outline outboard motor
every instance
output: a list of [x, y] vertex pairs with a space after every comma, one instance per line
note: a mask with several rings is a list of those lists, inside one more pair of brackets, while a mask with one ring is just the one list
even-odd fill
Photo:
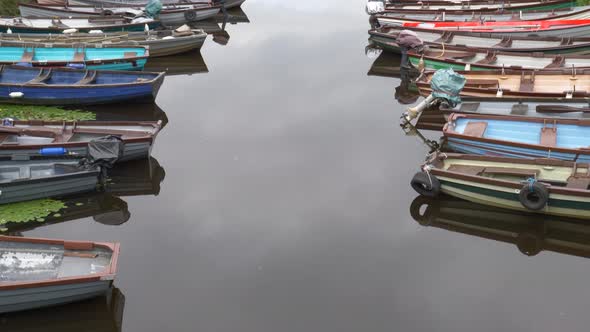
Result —
[[401, 50], [402, 56], [401, 62], [402, 66], [408, 66], [409, 62], [408, 61], [407, 50], [414, 50], [420, 53], [424, 47], [424, 43], [417, 35], [414, 31], [408, 30], [402, 30], [398, 35], [396, 39], [396, 43], [397, 43]]
[[112, 167], [124, 154], [124, 143], [120, 137], [111, 135], [109, 136], [101, 137], [90, 141], [87, 148], [87, 156], [80, 161], [80, 167], [100, 167], [102, 172], [101, 179], [103, 183], [106, 179], [106, 171]]
[[437, 102], [442, 100], [452, 108], [461, 102], [460, 93], [466, 82], [466, 78], [450, 69], [440, 69], [435, 72], [430, 83], [431, 85], [432, 93], [419, 104], [416, 106], [408, 109], [402, 116], [404, 121], [408, 122], [415, 118], [425, 109], [433, 105]]
[[385, 9], [385, 0], [368, 0], [366, 6], [366, 13], [370, 15], [379, 13], [384, 11]]

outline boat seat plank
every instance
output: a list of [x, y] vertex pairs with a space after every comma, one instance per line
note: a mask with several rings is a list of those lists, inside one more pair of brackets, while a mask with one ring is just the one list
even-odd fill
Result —
[[502, 175], [530, 177], [537, 178], [541, 170], [535, 169], [521, 169], [517, 168], [499, 167], [486, 167], [482, 174], [498, 175]]
[[124, 52], [124, 58], [127, 59], [132, 58], [136, 58], [137, 56], [137, 52]]
[[535, 79], [534, 74], [529, 75], [531, 76], [526, 76], [522, 73], [520, 81], [519, 91], [522, 92], [534, 92], [535, 83]]
[[74, 55], [73, 60], [75, 62], [84, 62], [86, 57], [85, 52], [83, 51], [76, 51]]
[[475, 63], [479, 64], [489, 64], [493, 63], [497, 61], [497, 56], [494, 52], [490, 52], [488, 53], [487, 53], [485, 58], [480, 60]]
[[491, 88], [496, 88], [500, 85], [497, 79], [467, 79], [465, 85], [467, 87]]
[[477, 137], [483, 137], [484, 133], [487, 128], [487, 122], [472, 122], [470, 121], [465, 127], [463, 134], [468, 136]]
[[124, 130], [104, 128], [99, 129], [89, 128], [76, 128], [74, 133], [83, 134], [99, 134], [119, 136], [142, 136], [149, 135], [149, 133], [145, 132], [129, 130]]
[[587, 190], [590, 185], [590, 177], [580, 177], [570, 176], [567, 180], [566, 188], [567, 186], [567, 188]]
[[39, 84], [43, 83], [48, 80], [51, 77], [52, 71], [51, 67], [50, 69], [45, 69], [41, 70], [41, 71], [37, 77], [25, 83], [26, 84]]
[[88, 71], [83, 78], [79, 81], [74, 84], [76, 85], [84, 85], [93, 83], [96, 79], [96, 71]]
[[60, 135], [57, 135], [55, 138], [54, 143], [63, 143], [67, 142], [72, 138], [74, 134], [73, 131], [69, 130], [65, 131]]
[[555, 128], [548, 128], [546, 127], [541, 129], [540, 140], [540, 145], [548, 147], [555, 147], [557, 142], [557, 129]]
[[27, 51], [25, 50], [22, 56], [19, 61], [19, 62], [28, 63], [32, 62], [35, 54], [34, 51]]
[[544, 67], [545, 69], [562, 68], [565, 62], [565, 57], [563, 56], [557, 55], [559, 56], [555, 56], [555, 57], [551, 63]]
[[455, 164], [450, 166], [447, 170], [450, 171], [463, 174], [474, 175], [478, 175], [482, 173], [484, 171], [485, 167], [481, 166], [467, 165], [459, 165]]
[[502, 38], [500, 42], [493, 46], [497, 47], [508, 48], [512, 47], [512, 39], [508, 36], [506, 36]]
[[465, 103], [461, 103], [460, 106], [459, 111], [462, 112], [475, 112], [479, 110], [480, 104], [479, 102], [463, 102]]

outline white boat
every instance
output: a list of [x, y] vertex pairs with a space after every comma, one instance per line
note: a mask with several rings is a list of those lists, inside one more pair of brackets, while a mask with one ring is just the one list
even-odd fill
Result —
[[[114, 7], [100, 6], [102, 7], [80, 5], [76, 6], [72, 5], [49, 5], [27, 4], [22, 3], [18, 5], [22, 17], [54, 17], [73, 18], [102, 17], [112, 15], [120, 15], [130, 17], [140, 17], [145, 14], [142, 6]], [[219, 13], [221, 9], [221, 5], [213, 5], [206, 3], [185, 3], [179, 4], [164, 5], [157, 18], [165, 25], [176, 25], [203, 20], [213, 17]]]
[[109, 290], [116, 275], [117, 260], [119, 252], [119, 243], [76, 242], [72, 241], [0, 236], [0, 303], [0, 313], [20, 311], [69, 303], [103, 295]]

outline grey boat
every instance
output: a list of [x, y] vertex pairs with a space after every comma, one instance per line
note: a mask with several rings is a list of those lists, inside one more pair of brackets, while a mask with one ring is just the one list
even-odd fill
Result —
[[0, 236], [0, 313], [14, 312], [68, 303], [104, 295], [111, 287], [115, 276], [119, 247], [119, 243], [76, 242], [72, 241]]
[[207, 35], [202, 29], [189, 29], [188, 31], [166, 30], [150, 30], [146, 32], [119, 32], [103, 33], [45, 34], [23, 33], [0, 33], [0, 45], [4, 46], [21, 45], [25, 45], [28, 47], [35, 47], [36, 45], [59, 44], [100, 47], [109, 45], [123, 47], [144, 46], [149, 48], [150, 58], [180, 54], [201, 48], [207, 36]]
[[50, 153], [63, 154], [80, 157], [85, 157], [88, 152], [88, 146], [91, 141], [109, 135], [120, 137], [124, 146], [122, 154], [117, 161], [125, 161], [144, 158], [148, 157], [152, 146], [161, 127], [161, 121], [155, 122], [111, 122], [93, 121], [61, 122], [15, 121], [13, 126], [0, 126], [0, 156], [10, 157], [14, 155], [32, 157], [43, 157], [45, 149], [53, 149]]
[[[69, 4], [74, 5], [84, 5], [107, 6], [145, 6], [148, 1], [146, 0], [69, 0]], [[223, 1], [213, 1], [214, 4], [222, 5], [226, 8], [231, 8], [240, 6], [246, 0], [227, 0]], [[162, 0], [161, 2], [165, 5], [182, 4], [188, 1], [176, 0]], [[42, 3], [53, 4], [47, 0], [42, 0], [38, 3]], [[54, 1], [56, 0], [49, 0]]]
[[45, 160], [4, 160], [0, 161], [0, 204], [11, 203], [55, 196], [64, 196], [93, 191], [95, 190], [98, 184], [100, 175], [100, 168], [96, 166], [86, 168], [79, 166], [77, 160], [43, 159]]
[[585, 118], [590, 118], [590, 104], [587, 102], [571, 102], [565, 103], [545, 102], [541, 101], [537, 102], [524, 102], [502, 101], [475, 101], [463, 102], [455, 107], [450, 107], [445, 103], [440, 104], [438, 108], [447, 118], [451, 113], [472, 114], [501, 115], [554, 118], [568, 118], [572, 119]]

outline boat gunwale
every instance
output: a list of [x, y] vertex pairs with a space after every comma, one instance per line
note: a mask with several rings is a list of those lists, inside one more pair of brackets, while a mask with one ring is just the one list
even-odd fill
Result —
[[[24, 29], [38, 31], [46, 31], [50, 33], [54, 32], [62, 34], [64, 30], [72, 29], [81, 30], [109, 29], [120, 28], [124, 29], [131, 28], [143, 28], [146, 24], [149, 25], [154, 24], [157, 26], [161, 26], [161, 20], [153, 19], [146, 22], [125, 22], [121, 24], [101, 25], [98, 24], [94, 25], [87, 25], [79, 27], [57, 27], [49, 26], [39, 27], [28, 25], [21, 26], [13, 24], [4, 24], [4, 22], [0, 22], [0, 28], [4, 29], [9, 28], [17, 30], [20, 29]], [[30, 16], [25, 18], [28, 20], [46, 20], [49, 18], [47, 17]], [[90, 19], [95, 17], [90, 17], [86, 18], [73, 18], [70, 20], [87, 20], [88, 24], [91, 24]], [[0, 16], [0, 19], [9, 20], [15, 19], [15, 17]]]
[[[436, 154], [429, 164], [428, 161], [425, 165], [435, 166], [428, 171], [432, 174], [469, 182], [479, 183], [513, 189], [521, 189], [523, 184], [518, 182], [492, 178], [476, 175], [471, 175], [464, 173], [443, 169], [437, 164], [444, 163], [444, 159], [453, 159], [479, 161], [488, 161], [504, 163], [534, 165], [552, 166], [573, 168], [575, 164], [577, 167], [590, 168], [590, 163], [580, 163], [555, 159], [544, 158], [526, 159], [498, 156], [469, 155], [465, 154], [444, 152]], [[590, 197], [590, 190], [553, 186], [542, 181], [538, 181], [546, 186], [550, 194], [558, 194], [567, 196]], [[434, 159], [435, 163], [431, 163]]]
[[[96, 16], [108, 18], [109, 17], [118, 17], [125, 18], [124, 14], [104, 15], [102, 12], [94, 13], [82, 11], [71, 10], [67, 10], [66, 7], [60, 8], [53, 8], [59, 6], [55, 5], [43, 5], [32, 3], [19, 3], [18, 6], [41, 9], [51, 11], [60, 12], [65, 14], [69, 13], [74, 14], [84, 14], [90, 17], [96, 17]], [[206, 2], [188, 2], [184, 5], [191, 5], [202, 4], [202, 7], [192, 8], [184, 8], [166, 9], [172, 5], [164, 5], [159, 15], [166, 14], [181, 13], [185, 11], [203, 11], [217, 8], [221, 9], [223, 7], [219, 4], [217, 5]], [[141, 10], [141, 6], [105, 6], [102, 10], [108, 10], [112, 8]], [[67, 7], [74, 7], [102, 9], [100, 7], [89, 5], [73, 5]], [[72, 19], [77, 18], [84, 18], [82, 17], [72, 17]], [[48, 16], [43, 18], [48, 18]]]
[[[112, 280], [115, 276], [117, 272], [118, 257], [120, 252], [120, 243], [98, 242], [84, 241], [84, 242], [93, 244], [93, 248], [96, 247], [106, 249], [111, 251], [111, 258], [109, 266], [105, 271], [99, 273], [80, 276], [66, 277], [52, 279], [48, 279], [36, 281], [12, 282], [0, 282], [0, 291], [46, 287], [71, 284], [86, 283], [95, 281]], [[67, 243], [74, 241], [40, 238], [33, 238], [19, 237], [0, 235], [0, 242], [12, 242], [38, 244], [57, 245], [63, 246]]]

